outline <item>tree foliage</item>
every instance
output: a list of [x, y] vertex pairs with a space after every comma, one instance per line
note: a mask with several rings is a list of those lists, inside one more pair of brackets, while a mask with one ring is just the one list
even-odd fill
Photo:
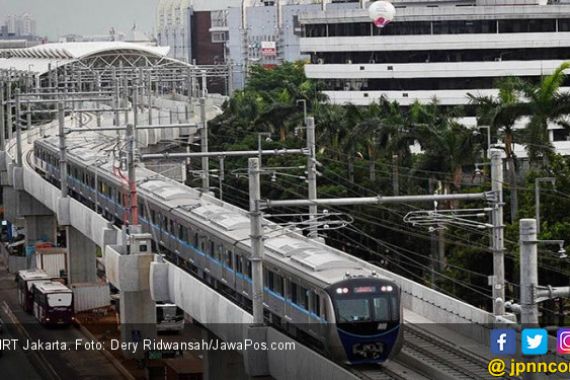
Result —
[[[440, 106], [435, 98], [430, 104], [415, 103], [406, 107], [383, 98], [367, 106], [331, 104], [319, 90], [319, 82], [306, 79], [301, 61], [268, 68], [253, 66], [245, 90], [236, 92], [224, 105], [222, 114], [211, 123], [212, 142], [222, 149], [257, 149], [257, 132], [272, 132], [273, 141], [263, 141], [263, 148], [300, 147], [305, 146], [303, 101], [309, 114], [315, 117], [319, 166], [318, 197], [333, 197], [402, 194], [425, 194], [435, 191], [439, 180], [445, 192], [484, 191], [490, 188], [489, 172], [484, 166], [481, 172], [475, 171], [475, 164], [485, 161], [486, 139], [461, 123], [466, 109]], [[507, 281], [518, 284], [518, 217], [534, 217], [534, 179], [538, 176], [556, 176], [556, 187], [542, 193], [542, 239], [563, 239], [570, 235], [570, 196], [561, 190], [570, 187], [570, 158], [554, 155], [548, 135], [548, 125], [553, 122], [568, 127], [565, 121], [570, 111], [570, 95], [560, 89], [570, 64], [565, 64], [535, 84], [514, 77], [501, 79], [497, 96], [469, 95], [470, 107], [476, 110], [478, 125], [489, 125], [493, 139], [503, 144], [507, 161], [506, 201], [520, 203], [520, 212], [507, 219]], [[404, 224], [401, 219], [407, 212], [433, 208], [433, 204], [401, 205], [339, 208], [342, 212], [350, 213], [356, 219], [348, 229], [326, 232], [327, 243], [376, 263], [410, 278], [433, 286], [481, 307], [491, 308], [487, 278], [492, 272], [492, 254], [487, 231], [449, 226], [445, 233], [445, 262], [434, 264], [438, 235], [428, 230]], [[271, 198], [305, 198], [304, 169], [293, 170], [286, 173], [274, 172], [272, 176], [264, 176], [262, 192]], [[239, 190], [229, 195], [230, 201], [247, 206], [247, 183], [239, 173], [247, 165], [244, 158], [227, 163], [227, 169], [238, 174], [226, 180], [225, 186]], [[552, 254], [541, 258], [541, 278], [556, 286], [567, 281], [570, 272]], [[263, 159], [264, 167], [304, 167], [306, 157], [283, 156]], [[521, 164], [514, 153], [514, 142], [526, 146], [531, 163], [530, 170], [516, 171]], [[438, 205], [438, 207], [482, 207], [476, 203]], [[509, 287], [508, 297], [517, 298], [517, 287]], [[544, 154], [549, 158], [545, 165], [535, 165]], [[514, 128], [517, 122], [525, 125], [522, 130]], [[521, 195], [517, 202], [514, 196], [518, 191]]]

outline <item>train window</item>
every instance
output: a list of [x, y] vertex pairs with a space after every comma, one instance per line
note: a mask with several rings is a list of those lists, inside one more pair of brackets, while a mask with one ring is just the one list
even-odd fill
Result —
[[187, 231], [185, 227], [181, 225], [178, 225], [178, 238], [182, 241], [187, 241]]
[[146, 218], [144, 206], [142, 202], [138, 202], [138, 212], [141, 218]]
[[224, 258], [224, 248], [222, 244], [218, 245], [218, 249], [216, 253], [216, 259], [219, 259], [217, 260], [222, 261]]
[[198, 233], [195, 233], [194, 236], [194, 240], [193, 242], [194, 246], [198, 247], [199, 236]]
[[290, 296], [290, 300], [294, 303], [296, 304], [297, 302], [297, 284], [291, 281], [290, 282], [290, 290], [289, 288]]
[[243, 274], [242, 262], [242, 258], [240, 256], [236, 255], [236, 272], [241, 274], [242, 272]]
[[233, 268], [233, 253], [231, 250], [227, 250], [225, 260], [226, 258], [226, 264], [229, 268]]
[[388, 303], [389, 301], [387, 298], [383, 297], [381, 298], [373, 298], [373, 304], [375, 320], [383, 321], [390, 320], [391, 318], [390, 312], [390, 308]]
[[154, 210], [152, 210], [150, 211], [151, 219], [151, 223], [156, 225], [156, 214]]
[[361, 321], [371, 321], [372, 319], [369, 306], [368, 299], [364, 298], [358, 298], [354, 299], [347, 299], [337, 300], [338, 308], [338, 321], [342, 322]]
[[170, 234], [175, 235], [176, 231], [176, 225], [174, 221], [172, 220], [170, 220], [170, 228], [169, 230]]
[[312, 294], [311, 311], [312, 312], [318, 316], [320, 316], [320, 296], [317, 294], [313, 292]]
[[211, 257], [215, 257], [215, 246], [214, 242], [210, 241], [208, 253]]
[[252, 265], [250, 260], [248, 259], [246, 262], [247, 267], [247, 271], [246, 276], [251, 279], [252, 277]]
[[297, 286], [297, 300], [296, 304], [301, 307], [305, 309], [308, 309], [307, 300], [307, 290], [301, 286]]
[[271, 276], [270, 285], [270, 289], [280, 295], [283, 295], [283, 278], [279, 275], [275, 273], [271, 272], [270, 271]]

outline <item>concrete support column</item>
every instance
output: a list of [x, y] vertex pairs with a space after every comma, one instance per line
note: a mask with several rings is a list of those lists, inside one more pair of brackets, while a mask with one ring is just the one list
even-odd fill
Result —
[[38, 241], [47, 241], [55, 243], [57, 236], [57, 220], [55, 215], [31, 215], [27, 216], [24, 216], [25, 222], [26, 246], [35, 244]]
[[[204, 380], [230, 379], [235, 380], [246, 380], [251, 378], [245, 371], [243, 364], [243, 358], [236, 352], [231, 352], [220, 350], [205, 350], [203, 354], [204, 376]], [[209, 341], [222, 340], [204, 328], [200, 337], [205, 341]]]
[[107, 280], [120, 290], [120, 319], [121, 339], [123, 343], [139, 343], [137, 351], [127, 350], [122, 351], [125, 357], [141, 359], [145, 356], [140, 343], [145, 339], [156, 339], [156, 308], [155, 303], [151, 296], [150, 283], [150, 276], [151, 264], [154, 258], [153, 254], [149, 253], [151, 242], [151, 236], [147, 234], [140, 234], [132, 230], [133, 234], [126, 236], [126, 241], [119, 245], [106, 245], [105, 250], [105, 265], [107, 273]]
[[156, 338], [156, 306], [153, 300], [149, 289], [137, 291], [121, 291], [120, 296], [120, 319], [121, 341], [124, 343], [138, 343], [138, 350], [134, 353], [128, 350], [124, 350], [123, 353], [126, 357], [133, 357], [139, 359], [144, 358], [144, 352], [142, 349], [142, 339], [152, 339]]
[[67, 229], [67, 257], [68, 279], [69, 284], [89, 282], [93, 282], [97, 280], [96, 269], [96, 252], [97, 248], [96, 244], [73, 227], [69, 226]]

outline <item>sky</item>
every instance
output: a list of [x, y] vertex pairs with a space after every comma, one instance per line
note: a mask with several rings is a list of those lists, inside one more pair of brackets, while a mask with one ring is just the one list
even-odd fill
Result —
[[0, 23], [4, 23], [6, 16], [13, 14], [29, 13], [37, 22], [37, 34], [55, 40], [58, 36], [67, 34], [94, 35], [108, 34], [112, 26], [118, 31], [128, 32], [136, 22], [137, 30], [149, 33], [153, 32], [155, 21], [156, 8], [159, 0], [0, 0]]

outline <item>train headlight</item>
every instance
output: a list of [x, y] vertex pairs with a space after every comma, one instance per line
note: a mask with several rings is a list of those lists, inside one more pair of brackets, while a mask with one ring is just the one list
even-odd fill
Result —
[[337, 294], [347, 294], [349, 290], [347, 289], [349, 288], [337, 288], [336, 291]]

